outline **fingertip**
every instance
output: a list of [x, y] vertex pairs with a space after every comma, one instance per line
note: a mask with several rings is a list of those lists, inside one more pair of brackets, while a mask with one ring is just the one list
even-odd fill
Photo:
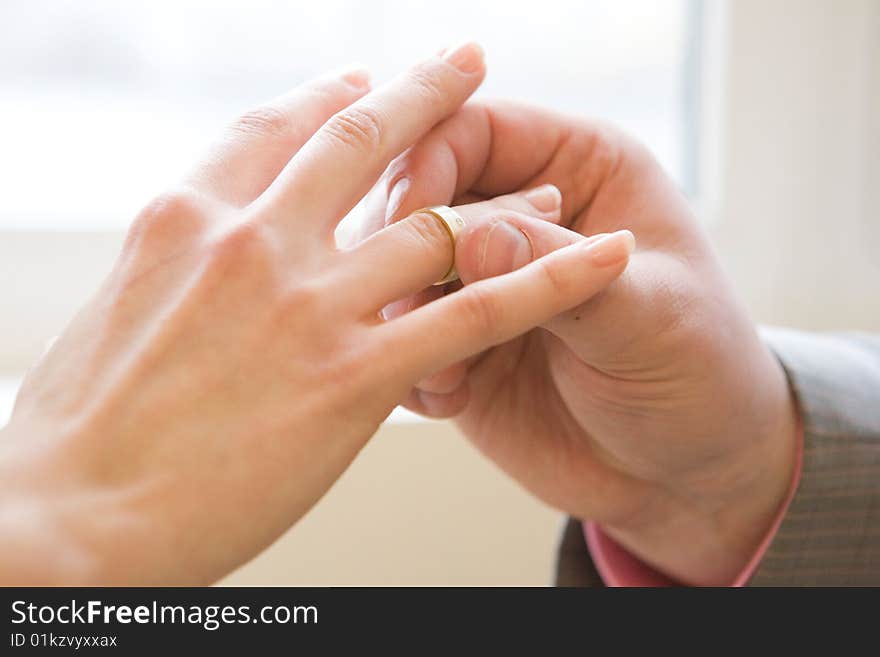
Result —
[[440, 51], [439, 56], [445, 61], [455, 67], [458, 71], [467, 75], [473, 75], [477, 74], [481, 75], [485, 73], [485, 49], [477, 42], [472, 40], [468, 40], [444, 49]]
[[606, 267], [622, 263], [628, 259], [635, 247], [635, 238], [632, 232], [628, 230], [620, 230], [604, 236], [599, 239], [586, 244], [590, 259], [595, 266]]
[[523, 198], [541, 215], [558, 215], [561, 208], [562, 200], [562, 195], [560, 190], [554, 185], [548, 183], [531, 189], [522, 193]]

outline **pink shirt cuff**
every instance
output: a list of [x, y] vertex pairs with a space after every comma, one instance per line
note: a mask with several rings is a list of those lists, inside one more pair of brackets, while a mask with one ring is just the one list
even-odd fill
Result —
[[[587, 521], [582, 523], [587, 545], [598, 572], [607, 587], [656, 587], [675, 586], [679, 584], [631, 554], [611, 538], [594, 522]], [[794, 475], [785, 500], [767, 533], [750, 560], [730, 585], [734, 587], [745, 586], [760, 563], [787, 512], [800, 480], [803, 456], [803, 427], [799, 419], [797, 431], [797, 450]]]

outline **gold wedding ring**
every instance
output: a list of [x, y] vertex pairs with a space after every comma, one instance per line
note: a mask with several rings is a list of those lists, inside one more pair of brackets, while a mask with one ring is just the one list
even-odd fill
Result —
[[416, 213], [426, 213], [430, 214], [438, 219], [444, 227], [449, 235], [452, 248], [452, 259], [447, 273], [438, 281], [432, 285], [442, 285], [457, 280], [459, 277], [455, 267], [455, 247], [457, 235], [465, 228], [466, 224], [463, 218], [454, 210], [447, 206], [439, 205], [419, 209]]

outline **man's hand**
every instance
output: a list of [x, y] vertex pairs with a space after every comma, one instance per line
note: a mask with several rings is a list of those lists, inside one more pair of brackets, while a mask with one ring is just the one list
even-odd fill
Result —
[[[423, 380], [407, 397], [407, 406], [428, 416], [456, 416], [464, 433], [489, 457], [543, 500], [580, 518], [593, 519], [633, 553], [684, 583], [728, 584], [752, 554], [782, 502], [791, 479], [795, 452], [796, 414], [784, 374], [733, 293], [687, 203], [645, 148], [610, 126], [509, 103], [470, 104], [393, 163], [369, 198], [373, 226], [393, 221], [426, 204], [478, 199], [552, 182], [562, 193], [561, 224], [587, 236], [627, 229], [634, 232], [638, 246], [625, 273], [601, 294], [559, 315], [536, 330]], [[503, 273], [570, 242], [571, 237], [551, 222], [519, 231], [500, 221], [467, 234], [457, 246], [457, 266], [465, 284]], [[441, 292], [430, 289], [385, 311], [394, 316], [437, 297]], [[550, 186], [534, 190], [534, 204], [548, 210], [559, 203], [559, 193]]]

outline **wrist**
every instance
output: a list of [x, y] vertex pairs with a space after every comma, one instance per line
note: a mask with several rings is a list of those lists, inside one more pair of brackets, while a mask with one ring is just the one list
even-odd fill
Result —
[[798, 472], [798, 455], [800, 451], [800, 422], [794, 397], [780, 369], [783, 401], [780, 405], [777, 419], [767, 430], [763, 439], [758, 441], [753, 454], [747, 456], [745, 467], [752, 470], [753, 476], [750, 484], [744, 486], [739, 495], [720, 508], [716, 516], [719, 534], [737, 557], [731, 564], [734, 576], [743, 571], [775, 528], [774, 524], [784, 511], [790, 499]]
[[624, 524], [602, 525], [603, 530], [632, 554], [677, 581], [688, 584], [707, 585], [732, 585], [764, 548], [789, 500], [797, 473], [800, 433], [796, 404], [781, 369], [774, 359], [779, 375], [776, 386], [764, 389], [764, 399], [772, 402], [763, 422], [757, 423], [749, 439], [741, 441], [744, 447], [721, 464], [682, 485], [671, 485], [660, 488], [651, 503]]

